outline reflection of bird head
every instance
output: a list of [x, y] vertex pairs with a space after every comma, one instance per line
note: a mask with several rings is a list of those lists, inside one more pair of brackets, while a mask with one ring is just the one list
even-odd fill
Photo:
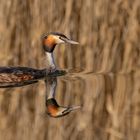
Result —
[[48, 99], [46, 100], [47, 114], [52, 117], [60, 117], [64, 116], [68, 114], [72, 111], [80, 108], [80, 106], [66, 107], [59, 106], [54, 98], [50, 98], [52, 99]]
[[53, 52], [54, 49], [56, 45], [64, 43], [75, 44], [79, 44], [79, 43], [72, 40], [68, 38], [64, 35], [61, 33], [56, 32], [52, 32], [50, 33], [49, 33], [43, 36], [42, 39], [42, 43], [43, 47], [46, 52], [51, 52], [49, 53]]

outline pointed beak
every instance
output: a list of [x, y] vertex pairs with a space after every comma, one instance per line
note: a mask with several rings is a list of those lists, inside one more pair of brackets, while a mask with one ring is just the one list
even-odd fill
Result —
[[67, 43], [75, 45], [76, 45], [80, 43], [67, 38], [60, 38]]
[[76, 110], [81, 108], [81, 106], [72, 106], [74, 107], [70, 107], [69, 110], [70, 111]]

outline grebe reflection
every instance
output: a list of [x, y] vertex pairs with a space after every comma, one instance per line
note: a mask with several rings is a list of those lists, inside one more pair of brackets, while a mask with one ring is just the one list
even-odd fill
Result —
[[55, 92], [57, 85], [57, 81], [56, 77], [50, 77], [45, 80], [46, 86], [46, 91], [48, 96], [46, 98], [46, 103], [47, 113], [49, 116], [57, 118], [58, 117], [62, 117], [69, 114], [71, 112], [75, 110], [80, 108], [82, 106], [67, 106], [69, 107], [59, 105], [55, 99], [55, 93], [57, 92]]

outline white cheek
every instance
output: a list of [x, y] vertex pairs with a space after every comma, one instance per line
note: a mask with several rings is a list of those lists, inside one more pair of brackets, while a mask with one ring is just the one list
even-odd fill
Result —
[[62, 40], [58, 39], [57, 42], [59, 44], [61, 44], [66, 43]]
[[57, 35], [55, 38], [57, 44], [61, 44], [66, 43], [62, 40], [61, 40]]

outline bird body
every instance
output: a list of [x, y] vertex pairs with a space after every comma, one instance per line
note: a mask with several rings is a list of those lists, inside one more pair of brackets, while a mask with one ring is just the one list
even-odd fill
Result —
[[27, 67], [0, 67], [0, 83], [5, 82], [19, 82], [27, 80], [30, 80], [42, 78], [45, 74], [45, 69], [39, 70], [40, 69], [35, 69]]
[[35, 69], [27, 67], [0, 67], [0, 88], [13, 87], [26, 86], [24, 85], [32, 84], [36, 82], [40, 79], [44, 77], [45, 77], [46, 73], [46, 69]]

